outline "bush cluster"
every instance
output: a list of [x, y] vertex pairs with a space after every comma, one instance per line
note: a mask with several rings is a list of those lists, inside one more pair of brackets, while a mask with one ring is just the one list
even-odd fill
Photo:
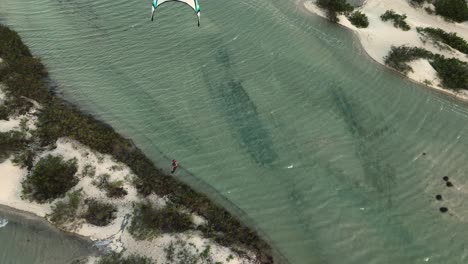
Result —
[[442, 81], [444, 87], [455, 90], [468, 89], [468, 63], [452, 58], [446, 58], [443, 56], [438, 54], [434, 54], [422, 48], [402, 46], [398, 47], [392, 46], [388, 55], [384, 58], [385, 64], [405, 74], [406, 74], [413, 69], [406, 63], [421, 58], [428, 59], [431, 65], [437, 72]]
[[458, 22], [463, 22], [468, 20], [468, 9], [467, 2], [464, 0], [435, 0], [435, 4], [434, 2], [436, 14], [443, 16], [444, 18]]
[[184, 232], [193, 228], [192, 220], [190, 215], [181, 212], [175, 207], [169, 205], [160, 209], [155, 208], [148, 202], [135, 204], [132, 221], [128, 231], [137, 239], [147, 239], [160, 234], [167, 233], [179, 233]]
[[426, 58], [427, 59], [432, 57], [432, 53], [422, 48], [414, 47], [402, 46], [398, 47], [392, 46], [390, 51], [388, 55], [384, 59], [386, 65], [399, 71], [405, 74], [411, 71], [413, 71], [411, 67], [407, 64], [408, 62], [422, 58]]
[[368, 17], [363, 13], [359, 11], [356, 11], [349, 15], [348, 18], [353, 25], [359, 28], [367, 28], [369, 25]]
[[109, 224], [116, 218], [115, 213], [118, 211], [114, 205], [97, 201], [98, 200], [90, 199], [86, 201], [87, 209], [84, 215], [85, 220], [89, 223], [93, 225], [100, 226], [105, 226]]
[[431, 65], [437, 72], [442, 81], [442, 84], [446, 87], [455, 90], [465, 89], [466, 91], [468, 88], [468, 64], [457, 59], [451, 58], [446, 58], [440, 55], [435, 55], [432, 61], [431, 60]]
[[414, 5], [420, 6], [426, 2], [428, 1], [426, 0], [410, 0], [410, 2], [413, 6]]
[[353, 11], [354, 10], [353, 6], [349, 4], [346, 0], [317, 0], [317, 5], [322, 8], [327, 10], [327, 17], [331, 20], [329, 21], [335, 22], [335, 23], [339, 21], [338, 17], [338, 14], [348, 14], [348, 13]]
[[411, 27], [407, 24], [406, 20], [407, 16], [405, 14], [401, 15], [396, 13], [392, 10], [387, 10], [382, 16], [381, 14], [381, 19], [384, 21], [392, 20], [393, 22], [394, 27], [399, 28], [405, 31], [407, 31], [411, 29]]
[[454, 33], [445, 32], [445, 31], [439, 28], [435, 28], [425, 27], [427, 28], [418, 27], [417, 32], [424, 35], [427, 35], [435, 41], [439, 41], [465, 54], [468, 54], [468, 43], [466, 40]]
[[29, 141], [26, 139], [24, 134], [19, 131], [10, 131], [8, 132], [0, 132], [0, 162], [7, 158], [12, 154], [22, 150], [26, 149]]
[[93, 181], [93, 185], [94, 184], [99, 188], [105, 191], [107, 196], [110, 198], [120, 198], [124, 197], [128, 193], [123, 187], [123, 181], [110, 181], [110, 175], [108, 174], [103, 174], [98, 176], [97, 180]]
[[127, 257], [123, 257], [122, 254], [114, 253], [101, 257], [98, 261], [97, 264], [155, 264], [157, 263], [151, 260], [151, 259], [146, 257], [133, 254]]
[[57, 203], [52, 206], [52, 212], [46, 216], [49, 220], [57, 226], [62, 227], [67, 223], [73, 221], [77, 216], [77, 211], [80, 205], [82, 197], [81, 190], [79, 190], [67, 194], [67, 199], [62, 201], [58, 201]]
[[75, 175], [77, 169], [76, 160], [72, 160], [64, 161], [61, 156], [55, 156], [49, 155], [40, 159], [31, 172], [22, 183], [23, 189], [23, 193], [28, 197], [41, 203], [47, 202], [63, 196], [73, 187], [77, 184], [79, 180]]
[[[172, 263], [183, 264], [187, 263], [194, 264], [222, 264], [222, 262], [215, 262], [211, 255], [211, 248], [208, 244], [201, 252], [194, 244], [178, 239], [175, 241], [170, 243], [164, 250], [166, 257], [166, 263]], [[229, 255], [225, 262], [229, 262], [233, 257], [232, 255]]]

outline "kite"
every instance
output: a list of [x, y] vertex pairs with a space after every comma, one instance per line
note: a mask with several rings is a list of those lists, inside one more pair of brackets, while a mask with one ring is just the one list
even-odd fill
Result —
[[188, 5], [194, 10], [196, 15], [197, 15], [198, 21], [198, 26], [200, 26], [200, 8], [198, 4], [198, 0], [153, 0], [152, 5], [152, 10], [151, 21], [153, 21], [154, 17], [155, 10], [161, 5], [164, 3], [169, 2], [179, 2], [184, 3]]

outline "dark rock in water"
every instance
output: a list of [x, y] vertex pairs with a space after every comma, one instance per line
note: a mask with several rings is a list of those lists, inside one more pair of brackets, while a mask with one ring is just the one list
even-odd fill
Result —
[[441, 199], [442, 201], [442, 196], [439, 194], [435, 196], [436, 199], [440, 201]]
[[453, 187], [453, 184], [449, 181], [447, 181], [446, 184], [447, 187]]
[[448, 211], [448, 208], [444, 207], [440, 207], [440, 212], [445, 213]]
[[444, 181], [448, 181], [449, 179], [449, 177], [448, 176], [444, 176], [443, 179]]

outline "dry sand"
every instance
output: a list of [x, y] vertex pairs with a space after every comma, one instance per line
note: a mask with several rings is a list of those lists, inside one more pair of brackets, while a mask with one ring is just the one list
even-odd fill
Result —
[[[390, 50], [390, 46], [399, 46], [404, 45], [420, 47], [424, 48], [432, 52], [441, 54], [447, 57], [453, 57], [463, 61], [468, 62], [468, 56], [456, 50], [450, 48], [442, 50], [437, 47], [430, 41], [423, 41], [417, 32], [415, 27], [429, 27], [440, 28], [448, 32], [455, 32], [468, 41], [468, 23], [452, 23], [445, 21], [442, 17], [428, 14], [423, 8], [416, 8], [410, 5], [407, 0], [367, 0], [364, 5], [357, 9], [367, 15], [369, 20], [369, 28], [357, 28], [351, 24], [349, 20], [343, 15], [339, 16], [340, 24], [354, 31], [358, 36], [363, 47], [372, 58], [379, 63], [384, 64], [384, 58]], [[410, 79], [436, 89], [445, 93], [450, 94], [460, 99], [468, 101], [468, 97], [465, 92], [457, 93], [450, 90], [443, 89], [439, 86], [440, 82], [436, 72], [426, 60], [418, 60], [410, 63], [414, 71], [407, 75]], [[411, 26], [411, 30], [405, 31], [394, 27], [390, 21], [384, 22], [379, 17], [388, 10], [393, 10], [397, 13], [407, 15], [407, 23]], [[326, 17], [324, 10], [320, 9], [315, 3], [316, 0], [307, 0], [302, 3], [307, 10], [320, 16]]]

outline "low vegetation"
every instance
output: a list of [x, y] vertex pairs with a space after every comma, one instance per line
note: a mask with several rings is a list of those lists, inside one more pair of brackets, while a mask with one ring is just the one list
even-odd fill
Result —
[[8, 132], [0, 132], [0, 162], [7, 158], [11, 155], [27, 148], [28, 142], [28, 140], [26, 139], [24, 134], [18, 131], [10, 131]]
[[417, 32], [422, 35], [430, 37], [433, 41], [437, 42], [441, 42], [465, 54], [468, 54], [468, 43], [466, 40], [459, 36], [455, 33], [450, 33], [438, 28], [434, 28], [426, 27], [427, 28], [418, 27]]
[[407, 16], [405, 14], [401, 15], [396, 13], [392, 10], [387, 10], [381, 17], [382, 21], [385, 21], [392, 20], [393, 22], [394, 27], [402, 29], [403, 31], [407, 31], [411, 29], [411, 27], [407, 24], [406, 20]]
[[[183, 264], [187, 263], [194, 264], [224, 264], [221, 262], [216, 262], [212, 259], [211, 254], [211, 249], [209, 245], [205, 246], [204, 250], [200, 251], [195, 245], [179, 239], [175, 241], [170, 243], [164, 250], [166, 254], [166, 263]], [[226, 259], [226, 263], [230, 263], [229, 262], [232, 257], [231, 255], [230, 258]]]
[[359, 11], [356, 11], [352, 13], [348, 17], [348, 18], [353, 25], [359, 28], [367, 28], [369, 25], [368, 17], [363, 13]]
[[110, 198], [120, 198], [124, 197], [128, 193], [123, 187], [123, 181], [110, 181], [110, 175], [108, 174], [103, 174], [98, 176], [98, 178], [92, 183], [95, 185], [99, 188], [105, 191], [107, 196]]
[[398, 47], [392, 46], [390, 51], [388, 55], [384, 59], [386, 65], [403, 73], [406, 74], [413, 71], [411, 67], [407, 63], [421, 58], [425, 58], [427, 59], [432, 57], [432, 53], [422, 48], [414, 47], [402, 46]]
[[84, 177], [89, 177], [93, 178], [95, 176], [96, 172], [96, 167], [94, 167], [94, 166], [90, 164], [86, 164], [83, 169], [81, 175]]
[[457, 22], [463, 22], [468, 20], [468, 6], [466, 1], [464, 0], [435, 0], [434, 4], [435, 8], [436, 14], [442, 16], [447, 19], [450, 20]]
[[128, 231], [137, 239], [141, 240], [150, 238], [165, 233], [179, 233], [184, 232], [193, 228], [192, 220], [190, 215], [181, 212], [176, 208], [170, 205], [160, 209], [154, 207], [148, 202], [135, 204], [132, 221]]
[[[132, 255], [125, 257], [121, 254], [116, 253], [112, 253], [110, 254], [102, 257], [98, 260], [97, 264], [157, 264], [149, 258], [142, 256], [136, 255]], [[191, 262], [187, 262], [187, 264], [189, 263]]]
[[402, 46], [398, 47], [392, 46], [389, 54], [385, 58], [385, 64], [405, 74], [413, 70], [407, 63], [414, 60], [421, 59], [427, 59], [431, 65], [437, 72], [444, 86], [445, 87], [453, 90], [468, 89], [468, 63], [452, 58], [446, 58], [443, 56], [438, 54], [434, 54], [422, 48]]
[[353, 11], [354, 7], [348, 3], [347, 2], [346, 0], [318, 0], [317, 3], [318, 6], [326, 10], [327, 10], [327, 16], [329, 20], [335, 23], [339, 22], [338, 15], [339, 14], [347, 14]]
[[443, 86], [454, 90], [458, 90], [463, 89], [468, 90], [468, 64], [457, 59], [451, 58], [446, 58], [440, 55], [435, 55], [431, 63], [432, 66], [437, 72], [442, 81]]
[[117, 210], [115, 206], [111, 204], [100, 202], [94, 199], [86, 200], [87, 209], [84, 215], [85, 220], [89, 223], [93, 225], [100, 226], [106, 226], [112, 222], [116, 218], [115, 214]]
[[431, 1], [429, 0], [409, 0], [410, 4], [412, 4], [414, 6], [422, 6], [424, 3], [429, 2]]
[[[138, 178], [136, 186], [140, 194], [145, 196], [153, 193], [161, 197], [166, 196], [171, 200], [174, 205], [182, 207], [206, 219], [209, 223], [202, 232], [204, 236], [213, 238], [222, 245], [228, 247], [232, 246], [248, 248], [256, 254], [259, 263], [273, 263], [271, 247], [262, 240], [258, 235], [223, 208], [211, 200], [205, 195], [195, 191], [186, 184], [156, 168], [152, 161], [146, 157], [142, 151], [135, 146], [131, 140], [124, 138], [113, 130], [110, 126], [95, 119], [91, 116], [80, 112], [77, 108], [54, 95], [47, 86], [48, 76], [47, 72], [38, 58], [33, 58], [29, 50], [22, 42], [17, 33], [0, 24], [0, 56], [7, 66], [0, 70], [0, 82], [5, 83], [10, 78], [9, 82], [18, 82], [5, 88], [13, 101], [17, 102], [19, 106], [31, 107], [30, 102], [21, 98], [26, 97], [35, 100], [43, 106], [38, 118], [37, 130], [35, 135], [39, 147], [54, 145], [57, 139], [61, 137], [67, 137], [76, 140], [98, 152], [111, 155], [119, 162], [127, 165]], [[30, 194], [36, 191], [30, 184], [25, 184], [25, 191]], [[62, 195], [66, 193], [68, 186], [63, 186]], [[46, 198], [39, 195], [42, 201]], [[13, 107], [7, 111], [15, 111]], [[73, 183], [76, 179], [72, 179], [69, 183]]]
[[76, 160], [72, 160], [64, 161], [61, 156], [55, 156], [49, 155], [40, 159], [31, 172], [22, 183], [23, 189], [23, 194], [27, 197], [41, 203], [47, 202], [63, 196], [73, 187], [78, 183], [78, 179], [75, 175], [77, 169]]
[[57, 226], [62, 228], [68, 223], [74, 221], [77, 217], [77, 212], [80, 206], [82, 200], [82, 196], [81, 189], [77, 191], [71, 192], [67, 194], [67, 198], [62, 201], [58, 201], [57, 203], [52, 206], [52, 212], [46, 216], [48, 220], [55, 224]]

